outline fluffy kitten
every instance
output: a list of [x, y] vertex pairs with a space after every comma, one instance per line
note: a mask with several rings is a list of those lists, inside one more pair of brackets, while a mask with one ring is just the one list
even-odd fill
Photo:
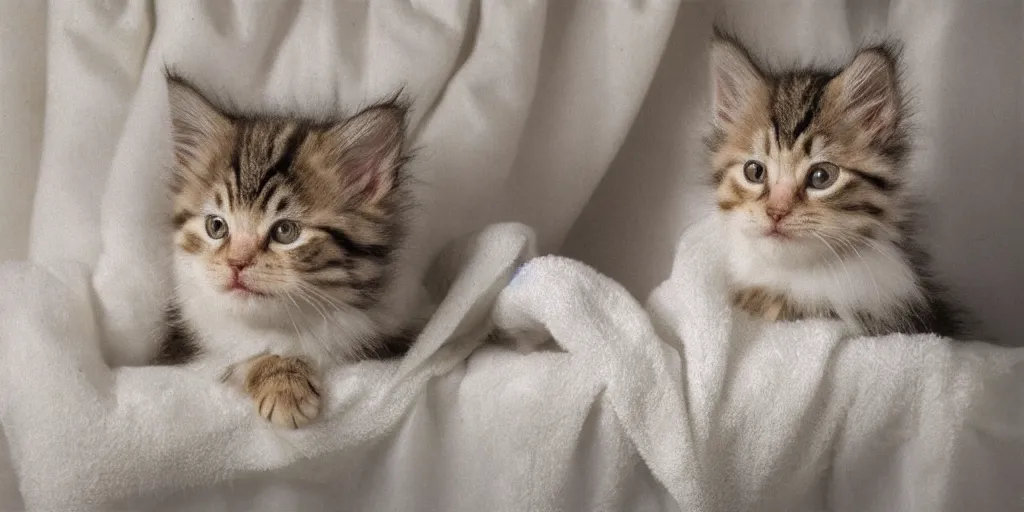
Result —
[[319, 371], [325, 364], [366, 357], [406, 345], [401, 320], [407, 316], [397, 259], [405, 223], [403, 214], [410, 201], [401, 177], [406, 108], [393, 100], [372, 106], [350, 118], [324, 122], [298, 118], [241, 115], [220, 110], [183, 79], [169, 75], [168, 84], [175, 161], [172, 181], [176, 292], [168, 313], [169, 332], [155, 361], [161, 364], [185, 364], [239, 385], [254, 399], [260, 414], [277, 425], [297, 428], [317, 416], [320, 404]]
[[858, 333], [874, 335], [897, 332], [910, 333], [932, 332], [949, 337], [958, 334], [959, 322], [927, 270], [927, 260], [914, 241], [912, 203], [905, 187], [905, 162], [908, 151], [907, 114], [899, 80], [897, 52], [889, 44], [862, 49], [848, 66], [840, 70], [804, 69], [773, 73], [755, 62], [748, 51], [734, 39], [719, 33], [712, 44], [713, 131], [708, 141], [719, 210], [727, 225], [729, 248], [728, 267], [735, 305], [756, 316], [774, 321], [826, 316], [840, 319]]

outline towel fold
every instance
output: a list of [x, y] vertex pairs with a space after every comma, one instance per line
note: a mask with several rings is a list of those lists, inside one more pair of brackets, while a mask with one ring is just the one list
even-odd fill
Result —
[[1010, 349], [977, 342], [958, 342], [927, 335], [843, 339], [841, 326], [828, 320], [765, 324], [731, 309], [725, 289], [719, 218], [711, 217], [690, 228], [680, 242], [671, 277], [652, 293], [647, 306], [664, 340], [682, 350], [686, 414], [678, 427], [692, 432], [695, 467], [670, 472], [662, 478], [701, 478], [702, 510], [960, 511], [965, 510], [1021, 510], [1024, 506], [1024, 348]]

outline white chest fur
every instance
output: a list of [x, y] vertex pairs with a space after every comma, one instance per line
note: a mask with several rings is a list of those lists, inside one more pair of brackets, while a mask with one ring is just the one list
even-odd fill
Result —
[[879, 242], [872, 245], [849, 249], [845, 253], [829, 252], [812, 257], [813, 251], [786, 248], [791, 241], [754, 240], [742, 233], [735, 233], [729, 237], [728, 264], [730, 278], [736, 287], [758, 287], [782, 293], [799, 304], [815, 308], [828, 307], [845, 319], [853, 319], [857, 313], [867, 313], [877, 318], [889, 318], [904, 311], [898, 306], [919, 301], [923, 298], [918, 278], [902, 252], [892, 244]]
[[263, 307], [258, 304], [240, 304], [237, 299], [215, 291], [197, 281], [193, 272], [178, 266], [178, 300], [183, 318], [195, 332], [202, 354], [189, 366], [198, 371], [218, 378], [227, 367], [263, 353], [303, 357], [318, 366], [337, 364], [353, 358], [379, 335], [380, 326], [368, 313], [351, 308], [295, 303], [292, 307], [279, 303]]

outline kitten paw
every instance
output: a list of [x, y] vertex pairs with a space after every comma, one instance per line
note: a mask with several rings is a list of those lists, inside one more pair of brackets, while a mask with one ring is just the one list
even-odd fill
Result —
[[245, 390], [252, 398], [259, 414], [277, 427], [295, 429], [306, 425], [319, 415], [321, 396], [320, 387], [311, 365], [298, 358], [273, 355], [263, 355], [252, 361], [245, 382]]
[[790, 302], [784, 295], [761, 288], [754, 287], [736, 291], [733, 295], [733, 304], [750, 315], [769, 322], [795, 320], [799, 318], [799, 314]]

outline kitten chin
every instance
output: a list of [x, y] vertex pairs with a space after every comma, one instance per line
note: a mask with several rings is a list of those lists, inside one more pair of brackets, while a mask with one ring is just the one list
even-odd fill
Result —
[[755, 316], [772, 321], [808, 318], [840, 319], [854, 332], [871, 335], [930, 332], [948, 336], [960, 335], [960, 318], [930, 274], [928, 257], [915, 242], [914, 206], [906, 187], [906, 159], [910, 146], [906, 107], [899, 77], [898, 54], [894, 45], [880, 45], [861, 50], [844, 69], [807, 68], [773, 71], [757, 63], [737, 39], [718, 30], [711, 46], [712, 132], [707, 140], [718, 208], [728, 240], [728, 269], [735, 306]]
[[401, 327], [389, 321], [388, 315], [401, 316], [399, 305], [382, 304], [372, 310], [365, 310], [328, 304], [326, 297], [320, 303], [293, 301], [278, 297], [237, 297], [212, 288], [203, 276], [200, 264], [180, 256], [175, 259], [178, 290], [175, 299], [176, 309], [192, 331], [199, 347], [196, 356], [185, 361], [196, 369], [206, 369], [211, 376], [218, 376], [230, 365], [261, 353], [296, 356], [308, 360], [316, 369], [373, 357], [383, 343]]

